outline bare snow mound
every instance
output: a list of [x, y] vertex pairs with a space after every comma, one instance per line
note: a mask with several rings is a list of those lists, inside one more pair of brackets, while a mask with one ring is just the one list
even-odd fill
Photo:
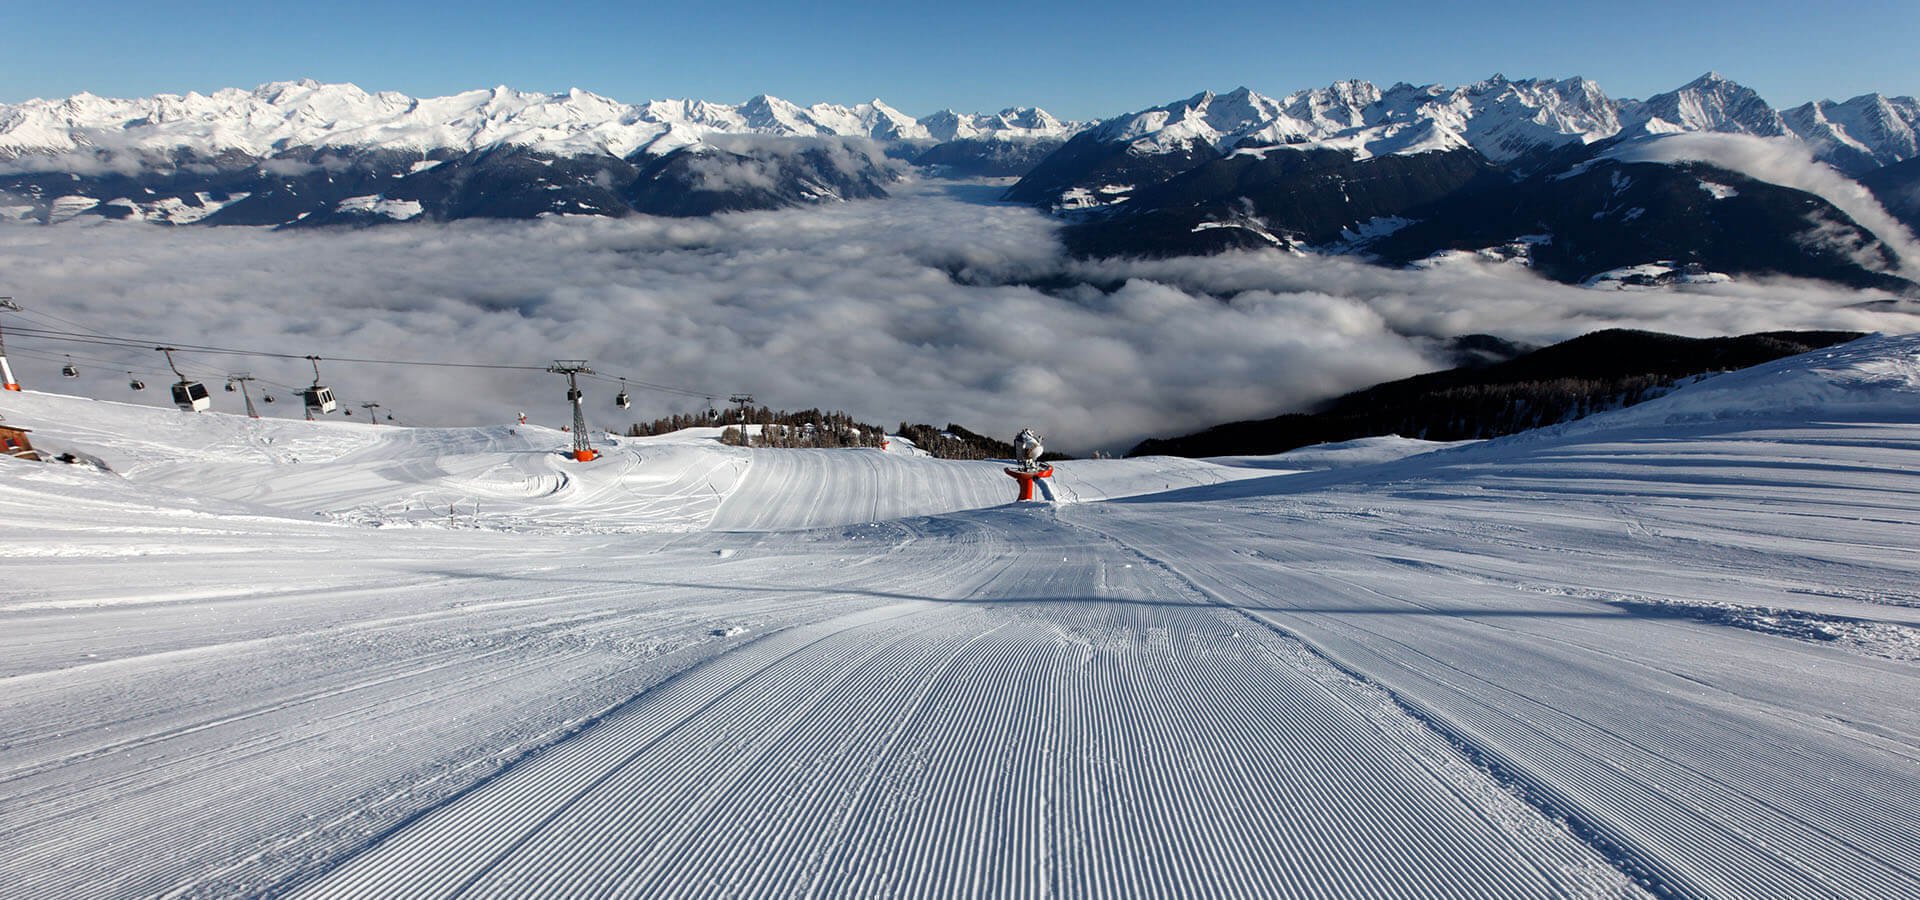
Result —
[[1384, 435], [1310, 445], [1271, 455], [1213, 457], [1208, 460], [1224, 465], [1284, 471], [1317, 471], [1349, 468], [1391, 462], [1443, 449], [1479, 443], [1473, 440], [1449, 442], [1432, 441], [1395, 435]]
[[1920, 416], [1920, 334], [1874, 335], [1842, 345], [1708, 378], [1683, 387], [1660, 399], [1574, 423], [1571, 430], [1670, 424], [1732, 419], [1804, 418], [1810, 415], [1887, 416], [1904, 419]]

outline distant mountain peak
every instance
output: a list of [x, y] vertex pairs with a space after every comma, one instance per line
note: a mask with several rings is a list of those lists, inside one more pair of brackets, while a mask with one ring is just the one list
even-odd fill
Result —
[[211, 94], [162, 94], [140, 99], [107, 99], [84, 92], [65, 98], [0, 105], [0, 153], [13, 157], [94, 151], [109, 146], [164, 161], [181, 151], [212, 157], [235, 152], [263, 158], [291, 148], [470, 152], [498, 145], [526, 147], [557, 155], [602, 153], [625, 158], [637, 152], [658, 155], [714, 134], [755, 133], [783, 136], [867, 137], [888, 140], [949, 140], [955, 137], [984, 138], [1066, 137], [1081, 127], [1036, 110], [1020, 116], [949, 113], [916, 120], [878, 99], [849, 107], [823, 103], [805, 107], [763, 92], [736, 106], [699, 100], [658, 100], [629, 105], [576, 87], [554, 94], [523, 92], [501, 85], [441, 97], [417, 98], [394, 92], [371, 94], [352, 83], [324, 83], [310, 78], [266, 83], [249, 90], [229, 88]]
[[1912, 97], [1891, 97], [1871, 92], [1840, 102], [1825, 100], [1811, 102], [1782, 112], [1788, 127], [1820, 157], [1848, 174], [1860, 175], [1881, 167], [1920, 157], [1920, 101]]
[[1633, 128], [1643, 133], [1708, 132], [1737, 133], [1768, 137], [1788, 135], [1790, 131], [1781, 116], [1752, 89], [1714, 72], [1709, 72], [1675, 90], [1651, 97], [1638, 106]]
[[1385, 91], [1365, 80], [1344, 80], [1274, 98], [1241, 86], [1222, 95], [1204, 92], [1186, 100], [1104, 121], [1095, 133], [1107, 139], [1129, 141], [1143, 153], [1173, 152], [1202, 140], [1221, 152], [1252, 146], [1330, 147], [1367, 155], [1411, 152], [1472, 146], [1491, 159], [1506, 160], [1573, 141], [1591, 141], [1619, 131], [1617, 108], [1596, 85], [1584, 79], [1515, 81], [1498, 72], [1490, 78], [1455, 88], [1398, 83]]

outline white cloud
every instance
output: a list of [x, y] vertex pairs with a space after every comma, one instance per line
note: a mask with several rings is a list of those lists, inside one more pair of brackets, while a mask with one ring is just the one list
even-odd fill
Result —
[[886, 158], [880, 143], [865, 139], [832, 137], [810, 138], [774, 137], [754, 135], [714, 135], [704, 141], [718, 152], [695, 150], [688, 162], [688, 169], [702, 190], [723, 191], [744, 188], [773, 191], [790, 179], [782, 173], [805, 166], [797, 157], [808, 153], [823, 161], [826, 172], [842, 178], [855, 179], [872, 175], [888, 178], [904, 174], [905, 164]]
[[294, 159], [271, 158], [260, 161], [260, 169], [267, 174], [283, 177], [301, 177], [320, 170], [321, 166], [304, 160]]
[[[1481, 332], [1543, 342], [1615, 325], [1702, 335], [1804, 327], [1913, 331], [1920, 318], [1846, 308], [1875, 296], [1798, 283], [1717, 286], [1672, 293], [1607, 293], [1553, 284], [1505, 266], [1395, 271], [1341, 259], [1302, 259], [1270, 251], [1168, 261], [1064, 262], [1051, 220], [1027, 208], [978, 202], [991, 188], [910, 182], [891, 200], [697, 219], [589, 218], [396, 226], [355, 231], [287, 232], [233, 228], [164, 228], [126, 222], [0, 227], [0, 262], [9, 292], [23, 304], [125, 336], [306, 354], [541, 364], [558, 357], [586, 357], [603, 371], [715, 393], [747, 390], [772, 406], [839, 408], [890, 426], [902, 419], [957, 424], [1005, 435], [1031, 423], [1062, 449], [1081, 452], [1297, 408], [1324, 397], [1435, 367], [1429, 337]], [[379, 400], [413, 423], [460, 424], [507, 421], [518, 409], [556, 426], [568, 415], [560, 379], [544, 373], [419, 369], [331, 363], [326, 376], [347, 400]], [[16, 359], [30, 386], [132, 400], [120, 368], [88, 364], [79, 382], [59, 380], [51, 360]], [[637, 392], [633, 411], [615, 411], [610, 384], [589, 389], [590, 419], [604, 427], [705, 406], [703, 400]], [[293, 385], [308, 380], [305, 362], [184, 355], [200, 373], [241, 368]], [[1019, 282], [1055, 284], [1080, 278], [1120, 286], [1109, 294], [1087, 287], [1047, 293]], [[157, 353], [125, 354], [149, 373], [161, 368]], [[9, 348], [53, 349], [21, 338]], [[112, 352], [68, 347], [90, 358]]]
[[1864, 186], [1812, 157], [1812, 147], [1798, 140], [1715, 133], [1683, 133], [1626, 143], [1607, 155], [1628, 162], [1657, 162], [1700, 161], [1742, 174], [1751, 178], [1801, 190], [1824, 198], [1891, 247], [1902, 263], [1901, 273], [1910, 278], [1920, 277], [1920, 245], [1905, 225], [1896, 220]]

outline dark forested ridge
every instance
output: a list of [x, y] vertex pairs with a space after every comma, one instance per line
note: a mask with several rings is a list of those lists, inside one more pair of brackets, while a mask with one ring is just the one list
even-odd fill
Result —
[[1450, 369], [1382, 384], [1328, 401], [1315, 410], [1221, 425], [1182, 437], [1143, 440], [1128, 455], [1219, 456], [1279, 453], [1307, 445], [1389, 434], [1440, 441], [1495, 437], [1566, 421], [1652, 399], [1686, 378], [1747, 367], [1856, 339], [1860, 333], [1828, 331], [1770, 332], [1719, 338], [1691, 338], [1641, 331], [1616, 329], [1596, 332], [1491, 365]]
[[[676, 414], [629, 426], [625, 434], [632, 437], [660, 435], [695, 427], [722, 427], [722, 442], [742, 446], [740, 424], [761, 426], [748, 434], [750, 446], [773, 448], [813, 448], [880, 447], [888, 435], [884, 427], [860, 422], [845, 412], [814, 410], [786, 411], [763, 406], [748, 409], [726, 408], [691, 414]], [[1015, 458], [1013, 445], [950, 423], [942, 429], [931, 425], [901, 422], [894, 433], [936, 458], [978, 460]], [[1043, 459], [1065, 459], [1065, 455], [1049, 453]]]

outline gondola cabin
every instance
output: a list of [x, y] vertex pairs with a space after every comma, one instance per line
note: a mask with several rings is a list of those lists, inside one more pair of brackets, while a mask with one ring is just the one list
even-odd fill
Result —
[[181, 410], [192, 412], [206, 411], [211, 405], [210, 394], [202, 383], [183, 380], [172, 385], [172, 399]]
[[322, 414], [329, 413], [335, 410], [337, 405], [334, 395], [329, 387], [316, 385], [303, 390], [303, 394], [305, 406], [309, 414]]

